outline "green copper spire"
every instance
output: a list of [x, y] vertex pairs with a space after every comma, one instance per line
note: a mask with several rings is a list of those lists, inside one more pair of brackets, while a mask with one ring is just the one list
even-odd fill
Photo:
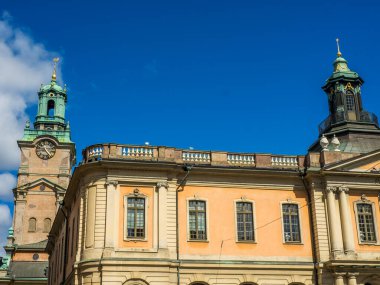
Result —
[[71, 142], [70, 137], [70, 130], [65, 119], [65, 111], [67, 100], [67, 94], [66, 85], [63, 89], [57, 82], [57, 78], [56, 71], [59, 58], [53, 58], [54, 66], [50, 84], [42, 84], [38, 93], [39, 100], [38, 101], [38, 109], [34, 124], [34, 129], [30, 129], [30, 125], [27, 123], [24, 131], [23, 141], [33, 141], [37, 136], [46, 135], [50, 135], [56, 137], [61, 142]]

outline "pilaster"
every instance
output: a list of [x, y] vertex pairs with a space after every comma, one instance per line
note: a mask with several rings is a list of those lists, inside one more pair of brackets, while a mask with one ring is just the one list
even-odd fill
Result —
[[167, 194], [169, 186], [167, 182], [158, 182], [157, 184], [158, 198], [158, 247], [161, 248], [167, 249], [168, 247], [168, 243], [167, 239], [168, 235], [167, 228], [168, 221], [167, 204]]
[[339, 204], [342, 227], [342, 228], [344, 251], [346, 254], [350, 254], [354, 253], [355, 249], [354, 241], [353, 236], [353, 231], [350, 214], [349, 208], [347, 200], [347, 194], [349, 190], [348, 187], [346, 187], [342, 186], [338, 188], [339, 196]]
[[337, 213], [335, 205], [335, 193], [337, 190], [337, 188], [332, 186], [327, 186], [326, 189], [327, 203], [327, 207], [329, 226], [329, 231], [331, 247], [332, 254], [335, 256], [335, 255], [343, 252], [343, 248], [342, 239], [339, 229], [340, 225], [339, 224]]
[[114, 180], [107, 180], [106, 183], [106, 212], [105, 235], [105, 248], [115, 249], [116, 237], [117, 233], [116, 230], [117, 224], [116, 226], [115, 221], [114, 208], [118, 208], [115, 202], [116, 201], [117, 189], [118, 182]]

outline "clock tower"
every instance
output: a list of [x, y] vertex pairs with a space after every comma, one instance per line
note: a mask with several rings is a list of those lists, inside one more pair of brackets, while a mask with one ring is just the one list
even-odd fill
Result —
[[38, 92], [38, 110], [33, 127], [27, 122], [24, 131], [24, 135], [18, 142], [21, 153], [21, 161], [18, 173], [17, 186], [14, 190], [14, 211], [13, 226], [10, 230], [6, 250], [11, 259], [10, 270], [14, 269], [18, 261], [28, 258], [23, 249], [33, 249], [34, 255], [28, 261], [48, 261], [44, 251], [49, 231], [58, 209], [59, 203], [63, 198], [71, 176], [71, 170], [75, 163], [75, 145], [71, 140], [71, 133], [69, 125], [65, 117], [65, 112], [67, 101], [67, 92], [66, 87], [62, 87], [57, 83], [56, 74], [56, 65], [59, 59], [55, 58], [54, 63], [54, 69], [50, 84], [42, 84]]

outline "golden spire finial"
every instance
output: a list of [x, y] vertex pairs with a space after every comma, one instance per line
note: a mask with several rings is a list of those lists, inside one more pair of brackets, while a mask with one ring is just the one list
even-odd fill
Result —
[[336, 39], [337, 47], [337, 56], [339, 57], [343, 56], [342, 55], [340, 51], [339, 40], [339, 38]]
[[58, 61], [59, 63], [59, 58], [57, 57], [55, 58], [53, 58], [54, 66], [52, 77], [52, 81], [56, 81], [56, 68]]

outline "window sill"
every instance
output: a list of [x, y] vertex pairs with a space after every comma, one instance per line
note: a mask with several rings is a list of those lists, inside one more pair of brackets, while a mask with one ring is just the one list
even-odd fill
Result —
[[132, 238], [124, 238], [124, 241], [127, 242], [148, 242], [148, 240], [146, 239]]
[[304, 245], [304, 243], [302, 242], [283, 242], [284, 245]]
[[188, 239], [187, 242], [190, 242], [203, 243], [201, 242], [205, 243], [209, 243], [209, 240], [192, 240]]
[[251, 244], [257, 244], [257, 242], [255, 241], [238, 241], [237, 239], [236, 243]]
[[369, 246], [367, 245], [372, 246], [379, 246], [380, 244], [377, 242], [359, 242], [359, 247], [360, 245]]

